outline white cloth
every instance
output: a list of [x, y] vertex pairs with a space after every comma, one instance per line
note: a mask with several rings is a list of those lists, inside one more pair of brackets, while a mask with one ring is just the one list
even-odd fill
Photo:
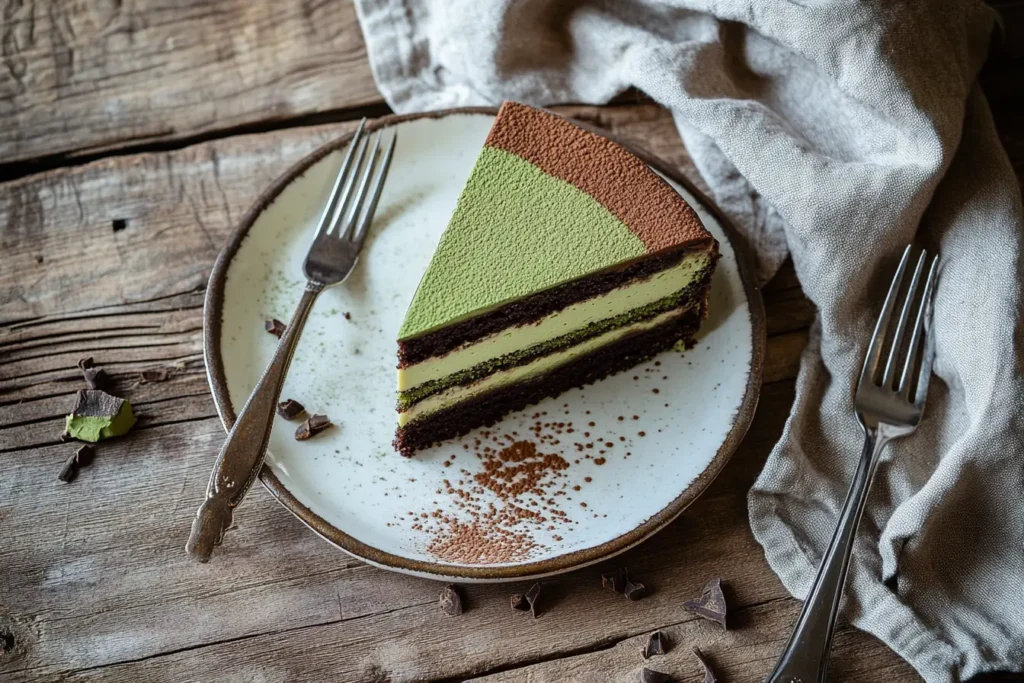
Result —
[[890, 278], [904, 245], [915, 239], [942, 254], [933, 318], [938, 350], [925, 420], [914, 436], [895, 442], [872, 490], [847, 585], [847, 614], [857, 626], [873, 633], [910, 662], [929, 681], [959, 681], [986, 670], [1024, 670], [1024, 400], [1021, 306], [1021, 206], [1017, 184], [976, 81], [993, 27], [993, 13], [978, 1], [808, 0], [607, 0], [355, 0], [377, 83], [393, 109], [402, 112], [515, 100], [541, 105], [569, 102], [601, 103], [634, 86], [671, 110], [687, 147], [722, 209], [734, 220], [757, 255], [760, 279], [768, 279], [788, 254], [818, 313], [797, 381], [796, 400], [784, 433], [749, 496], [750, 522], [771, 566], [794, 596], [806, 595], [859, 456], [862, 438], [852, 407], [853, 384]]

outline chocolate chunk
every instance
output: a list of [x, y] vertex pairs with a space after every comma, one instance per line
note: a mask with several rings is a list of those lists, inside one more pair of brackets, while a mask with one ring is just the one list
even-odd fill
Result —
[[665, 673], [647, 668], [643, 668], [641, 672], [640, 679], [641, 683], [672, 683], [673, 680], [671, 676]]
[[332, 426], [331, 421], [324, 415], [317, 415], [315, 414], [300, 424], [295, 433], [295, 440], [306, 440]]
[[726, 630], [726, 623], [727, 605], [721, 587], [721, 578], [714, 578], [704, 585], [699, 599], [685, 601], [683, 605], [685, 609], [706, 619], [717, 622]]
[[93, 442], [126, 434], [136, 422], [130, 402], [99, 390], [81, 390], [77, 392], [75, 405], [71, 413], [66, 419], [65, 430], [71, 437], [84, 441]]
[[619, 593], [623, 593], [628, 582], [628, 572], [626, 568], [620, 568], [613, 574], [608, 574], [602, 575], [602, 586], [613, 590]]
[[458, 616], [463, 613], [463, 609], [461, 597], [455, 585], [447, 585], [441, 592], [439, 596], [439, 602], [442, 612], [449, 616]]
[[167, 380], [170, 375], [169, 370], [165, 368], [158, 368], [154, 369], [143, 370], [140, 374], [140, 378], [142, 382], [162, 382]]
[[265, 331], [276, 336], [276, 337], [280, 339], [288, 327], [278, 319], [275, 318], [270, 320], [265, 321]]
[[662, 655], [666, 654], [667, 650], [665, 637], [661, 631], [656, 631], [650, 635], [648, 642], [644, 648], [642, 653], [644, 658], [648, 659], [653, 656]]
[[524, 596], [524, 598], [528, 604], [531, 615], [536, 619], [540, 611], [538, 606], [541, 594], [541, 583], [534, 583]]
[[305, 410], [304, 406], [298, 402], [292, 399], [288, 399], [279, 403], [278, 402], [277, 410], [278, 414], [285, 419], [292, 420], [302, 414]]
[[646, 594], [646, 588], [643, 583], [627, 581], [624, 591], [623, 590], [625, 597], [631, 601], [637, 601], [643, 598]]
[[96, 367], [92, 357], [86, 357], [79, 360], [77, 364], [89, 389], [97, 389], [102, 390], [108, 387], [110, 383], [110, 379], [103, 369]]
[[66, 460], [59, 473], [58, 478], [61, 482], [70, 483], [77, 477], [79, 468], [76, 458], [76, 454], [71, 454]]
[[513, 610], [520, 611], [530, 611], [530, 605], [523, 594], [513, 594], [510, 599], [510, 605]]
[[704, 672], [704, 676], [703, 683], [717, 683], [717, 679], [709, 664], [697, 648], [692, 648], [693, 653], [700, 663]]
[[89, 465], [93, 462], [95, 454], [95, 449], [89, 445], [82, 445], [77, 451], [75, 455], [75, 459], [77, 467], [85, 467]]

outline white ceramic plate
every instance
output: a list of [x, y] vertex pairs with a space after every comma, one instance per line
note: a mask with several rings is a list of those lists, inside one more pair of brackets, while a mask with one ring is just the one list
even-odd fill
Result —
[[[466, 110], [433, 115], [382, 119], [377, 125], [400, 128], [394, 161], [361, 261], [348, 282], [321, 295], [303, 334], [282, 395], [332, 419], [337, 426], [304, 443], [294, 440], [295, 424], [277, 418], [261, 480], [278, 499], [322, 537], [361, 559], [390, 569], [446, 580], [513, 580], [562, 572], [610, 557], [644, 540], [678, 515], [711, 481], [739, 443], [752, 416], [759, 388], [764, 339], [762, 303], [720, 217], [690, 189], [670, 179], [720, 242], [722, 257], [714, 277], [708, 318], [693, 350], [667, 352], [639, 367], [508, 416], [500, 424], [405, 459], [394, 451], [396, 332], [493, 120], [493, 112]], [[305, 159], [263, 195], [220, 256], [211, 278], [205, 313], [206, 359], [217, 408], [227, 428], [271, 358], [277, 340], [262, 329], [266, 318], [288, 320], [305, 284], [300, 270], [313, 227], [340, 162], [346, 140], [339, 140]], [[542, 453], [561, 456], [568, 468], [542, 471], [536, 490], [505, 500], [476, 483], [488, 444], [498, 451], [513, 440], [529, 438]], [[539, 510], [544, 521], [525, 519], [515, 524], [487, 519], [491, 503], [498, 510]]]

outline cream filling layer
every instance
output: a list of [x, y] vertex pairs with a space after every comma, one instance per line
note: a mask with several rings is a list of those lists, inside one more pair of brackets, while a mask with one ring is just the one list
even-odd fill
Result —
[[540, 357], [529, 363], [493, 373], [469, 385], [454, 386], [436, 394], [427, 397], [411, 406], [404, 412], [399, 413], [398, 424], [402, 427], [417, 419], [467, 400], [499, 387], [528, 380], [553, 370], [562, 365], [631, 334], [651, 329], [685, 314], [688, 309], [675, 309], [637, 323], [615, 329], [571, 347]]
[[686, 255], [678, 265], [602, 295], [576, 303], [543, 318], [535, 323], [507, 329], [458, 348], [443, 356], [431, 358], [398, 370], [398, 391], [407, 391], [427, 382], [442, 379], [450, 375], [523, 349], [527, 349], [584, 328], [591, 324], [613, 317], [661, 300], [687, 287], [701, 275], [710, 262], [709, 252]]

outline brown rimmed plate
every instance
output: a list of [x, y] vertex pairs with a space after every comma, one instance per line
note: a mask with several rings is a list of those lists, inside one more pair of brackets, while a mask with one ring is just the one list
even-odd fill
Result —
[[[722, 257], [713, 282], [709, 315], [694, 350], [665, 353], [635, 369], [543, 402], [494, 426], [405, 459], [393, 451], [395, 338], [404, 312], [492, 123], [494, 110], [469, 109], [380, 119], [373, 126], [398, 126], [399, 138], [392, 170], [360, 264], [347, 283], [322, 295], [304, 333], [283, 394], [333, 418], [336, 427], [305, 443], [293, 440], [295, 424], [277, 419], [261, 481], [276, 498], [320, 536], [356, 557], [385, 568], [440, 580], [503, 581], [560, 573], [606, 559], [641, 542], [672, 521], [710, 484], [739, 444], [753, 416], [760, 386], [765, 340], [764, 307], [748, 266], [724, 217], [684, 179], [648, 155], [636, 151], [693, 205], [721, 244]], [[300, 267], [313, 226], [348, 139], [344, 137], [307, 156], [266, 191], [247, 214], [220, 255], [212, 272], [204, 312], [204, 347], [210, 386], [226, 429], [270, 360], [277, 340], [262, 330], [266, 318], [287, 319], [303, 288]], [[515, 441], [535, 443], [539, 455], [558, 455], [564, 464], [534, 468], [537, 485], [512, 497], [496, 495], [487, 467], [512, 467], [496, 455]]]

